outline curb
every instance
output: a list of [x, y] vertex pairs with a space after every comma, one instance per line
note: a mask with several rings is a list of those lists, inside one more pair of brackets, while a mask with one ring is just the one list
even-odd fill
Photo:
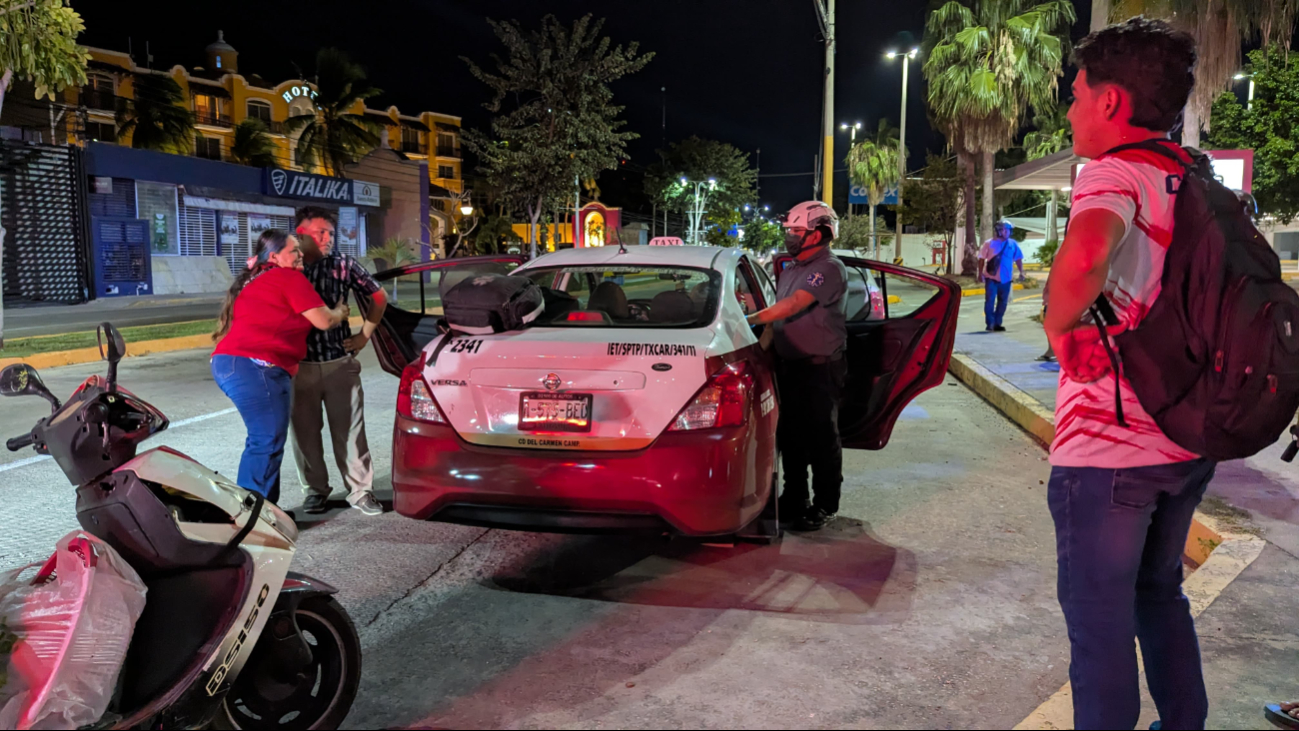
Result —
[[[0, 358], [0, 368], [19, 363], [25, 363], [38, 370], [101, 361], [101, 356], [98, 347], [85, 348], [41, 353], [20, 357]], [[196, 335], [144, 341], [129, 342], [127, 349], [128, 358], [168, 352], [206, 348], [212, 347], [211, 335], [206, 333]], [[349, 320], [349, 325], [354, 328], [360, 327], [363, 318], [354, 317]]]
[[[986, 288], [982, 287], [976, 287], [978, 288], [964, 289], [962, 291], [962, 296], [965, 297], [983, 295], [986, 293]], [[1021, 284], [1013, 284], [1012, 290], [1023, 290], [1024, 286]]]
[[[1036, 439], [1044, 449], [1048, 448], [1055, 436], [1054, 415], [1042, 403], [968, 356], [954, 352], [949, 367], [950, 373]], [[1197, 511], [1182, 555], [1198, 567], [1204, 564], [1215, 549], [1223, 543], [1225, 537], [1211, 526], [1215, 521], [1205, 519]]]

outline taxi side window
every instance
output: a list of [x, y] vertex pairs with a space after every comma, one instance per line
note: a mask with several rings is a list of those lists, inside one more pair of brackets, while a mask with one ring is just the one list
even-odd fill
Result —
[[567, 277], [567, 281], [564, 288], [565, 292], [577, 299], [581, 306], [585, 308], [593, 288], [591, 281], [592, 275], [585, 273], [572, 273]]
[[741, 262], [736, 271], [736, 296], [739, 301], [746, 316], [753, 314], [761, 310], [765, 306], [760, 291], [747, 260]]

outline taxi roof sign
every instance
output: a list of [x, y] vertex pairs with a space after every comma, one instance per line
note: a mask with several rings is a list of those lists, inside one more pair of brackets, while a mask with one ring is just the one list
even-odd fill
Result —
[[678, 237], [655, 237], [649, 241], [649, 246], [684, 246], [684, 241]]

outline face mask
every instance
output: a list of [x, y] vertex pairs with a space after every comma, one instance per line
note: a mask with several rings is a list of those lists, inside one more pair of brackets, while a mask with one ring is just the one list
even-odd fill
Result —
[[806, 235], [801, 235], [790, 233], [786, 233], [784, 244], [788, 254], [792, 256], [796, 256], [802, 251]]

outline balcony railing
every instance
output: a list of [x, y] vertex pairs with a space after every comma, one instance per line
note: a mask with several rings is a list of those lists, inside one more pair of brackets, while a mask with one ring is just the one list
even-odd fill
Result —
[[406, 153], [427, 154], [426, 151], [421, 143], [417, 141], [402, 141], [401, 146], [401, 151]]
[[443, 157], [460, 158], [461, 154], [459, 148], [451, 145], [437, 145], [437, 156]]
[[230, 115], [203, 111], [197, 111], [195, 117], [195, 123], [200, 125], [222, 127], [233, 127], [233, 121]]
[[79, 103], [89, 109], [116, 112], [126, 107], [130, 100], [115, 95], [109, 92], [83, 88], [80, 92]]

